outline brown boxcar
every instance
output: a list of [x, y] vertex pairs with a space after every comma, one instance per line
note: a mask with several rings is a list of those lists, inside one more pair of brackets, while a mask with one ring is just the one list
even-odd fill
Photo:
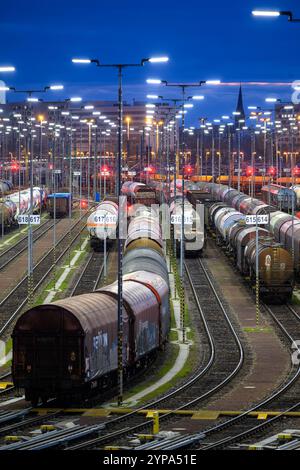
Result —
[[[117, 368], [117, 303], [115, 299], [101, 293], [92, 293], [65, 299], [46, 305], [37, 306], [24, 313], [18, 320], [13, 332], [13, 358], [12, 371], [14, 383], [16, 387], [24, 388], [26, 400], [37, 402], [38, 398], [46, 399], [52, 396], [65, 396], [79, 389], [94, 388], [99, 380], [103, 386], [109, 381], [109, 374]], [[125, 310], [124, 315], [124, 345], [128, 342], [128, 318]], [[127, 364], [127, 350], [124, 346], [124, 363]]]
[[[12, 371], [14, 383], [16, 387], [25, 389], [25, 399], [37, 403], [40, 397], [44, 401], [51, 397], [61, 397], [65, 399], [87, 393], [96, 388], [106, 388], [115, 382], [117, 369], [117, 334], [118, 330], [117, 307], [117, 282], [96, 292], [65, 299], [46, 305], [34, 307], [22, 315], [17, 322], [13, 332], [13, 358]], [[123, 360], [124, 374], [133, 370], [138, 366], [145, 365], [152, 353], [166, 341], [169, 328], [168, 284], [160, 276], [145, 272], [136, 272], [124, 277], [123, 292], [124, 305], [123, 316]]]

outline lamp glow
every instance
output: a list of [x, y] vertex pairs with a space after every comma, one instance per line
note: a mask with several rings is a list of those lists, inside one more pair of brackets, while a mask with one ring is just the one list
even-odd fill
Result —
[[149, 99], [157, 99], [160, 97], [157, 95], [148, 94], [147, 97]]
[[81, 102], [82, 100], [82, 98], [80, 97], [74, 97], [70, 98], [70, 101], [73, 102]]
[[40, 100], [38, 98], [32, 97], [28, 97], [27, 100], [29, 102], [37, 102]]
[[202, 95], [196, 95], [191, 98], [194, 100], [203, 100], [204, 98], [204, 96]]
[[145, 81], [149, 84], [161, 84], [161, 80], [159, 79], [148, 79]]
[[73, 63], [82, 64], [90, 64], [91, 62], [91, 60], [89, 59], [77, 58], [73, 58], [72, 61]]
[[219, 80], [207, 80], [204, 82], [208, 85], [217, 85], [221, 83], [221, 81]]
[[279, 11], [275, 11], [257, 10], [253, 10], [252, 13], [253, 16], [264, 17], [276, 17], [280, 16], [280, 12]]
[[265, 101], [268, 102], [273, 103], [277, 102], [277, 98], [266, 98]]
[[151, 63], [164, 63], [169, 61], [169, 58], [167, 57], [152, 57], [154, 58], [150, 58], [149, 61]]
[[11, 66], [0, 66], [0, 72], [13, 72], [15, 71], [15, 67]]
[[55, 91], [59, 90], [63, 90], [64, 88], [64, 86], [62, 85], [52, 85], [48, 88], [50, 88], [50, 90]]

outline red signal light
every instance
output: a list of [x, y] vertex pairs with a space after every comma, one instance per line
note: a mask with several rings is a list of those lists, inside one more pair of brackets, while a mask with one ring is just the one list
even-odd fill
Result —
[[149, 166], [145, 168], [144, 167], [144, 171], [148, 173], [153, 173], [155, 172], [155, 168], [154, 168], [150, 166]]
[[49, 164], [48, 168], [49, 166], [49, 170], [53, 170], [53, 164]]
[[299, 175], [300, 173], [300, 169], [297, 165], [295, 168], [294, 166], [293, 174], [295, 175]]
[[17, 163], [12, 163], [11, 168], [11, 169], [13, 172], [18, 170], [18, 168], [19, 168]]
[[192, 173], [192, 167], [189, 165], [185, 167], [185, 171], [188, 175]]
[[254, 171], [252, 167], [250, 166], [249, 165], [246, 169], [246, 176], [252, 176], [254, 173]]
[[80, 202], [81, 206], [81, 208], [86, 208], [88, 204], [87, 205], [87, 200], [81, 200], [81, 204]]
[[276, 173], [276, 168], [274, 167], [270, 167], [268, 171], [268, 172], [270, 176], [274, 176]]
[[108, 166], [107, 165], [103, 165], [101, 168], [101, 176], [108, 176], [110, 175], [110, 171]]

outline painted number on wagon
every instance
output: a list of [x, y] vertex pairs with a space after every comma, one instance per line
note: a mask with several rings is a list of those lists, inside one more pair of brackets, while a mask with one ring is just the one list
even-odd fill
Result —
[[259, 225], [265, 225], [269, 223], [269, 218], [268, 214], [263, 214], [265, 215], [248, 215], [245, 217], [247, 226], [248, 225], [255, 225], [256, 223]]

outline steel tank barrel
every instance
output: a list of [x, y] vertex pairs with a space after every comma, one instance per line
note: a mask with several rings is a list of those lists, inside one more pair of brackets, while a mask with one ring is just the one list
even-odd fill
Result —
[[224, 214], [222, 217], [219, 217], [216, 226], [218, 230], [221, 234], [224, 240], [228, 240], [228, 234], [231, 227], [237, 223], [243, 223], [244, 220], [245, 222], [245, 216], [239, 212], [235, 211]]
[[220, 221], [224, 215], [235, 212], [235, 209], [227, 206], [221, 208], [217, 211], [214, 214], [214, 224], [217, 229], [218, 229]]
[[[282, 284], [287, 283], [293, 279], [293, 261], [290, 253], [279, 245], [271, 241], [267, 238], [260, 238], [258, 244], [259, 275], [265, 285], [270, 286], [282, 285]], [[253, 271], [256, 272], [256, 242], [254, 238], [248, 244], [245, 249], [245, 256], [249, 265], [251, 265]]]
[[164, 256], [163, 250], [160, 244], [155, 240], [148, 238], [143, 238], [139, 239], [136, 239], [125, 244], [125, 252], [139, 248], [147, 248], [152, 249], [156, 251], [162, 256]]
[[128, 251], [124, 254], [123, 261], [123, 273], [128, 274], [137, 271], [142, 270], [154, 273], [161, 276], [168, 284], [169, 282], [168, 273], [168, 269], [165, 261], [159, 253], [155, 250], [147, 248], [137, 248]]

